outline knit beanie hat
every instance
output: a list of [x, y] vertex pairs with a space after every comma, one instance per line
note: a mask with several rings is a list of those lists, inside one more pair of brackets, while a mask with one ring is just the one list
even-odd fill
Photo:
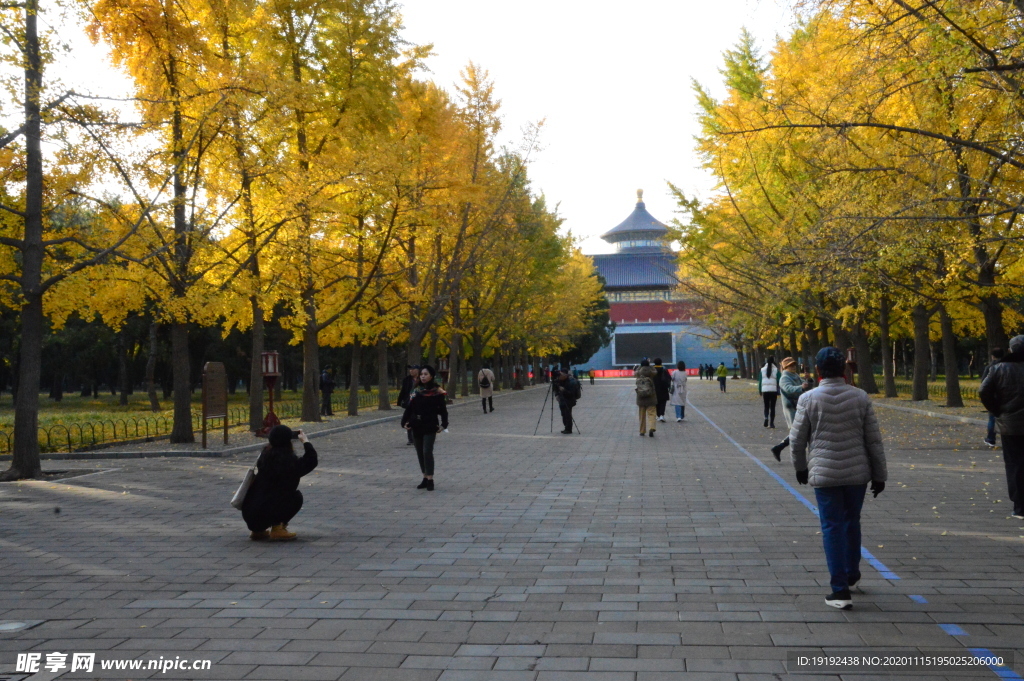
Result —
[[843, 375], [845, 367], [845, 358], [841, 351], [834, 347], [829, 346], [821, 349], [816, 356], [815, 361], [816, 366], [822, 375], [828, 377], [837, 377]]
[[1009, 342], [1009, 351], [1015, 353], [1024, 351], [1024, 335], [1019, 335], [1012, 338]]

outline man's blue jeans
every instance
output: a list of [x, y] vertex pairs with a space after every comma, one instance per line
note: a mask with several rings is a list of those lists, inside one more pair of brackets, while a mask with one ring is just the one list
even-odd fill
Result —
[[831, 586], [834, 593], [848, 588], [851, 580], [855, 582], [860, 579], [861, 539], [860, 516], [867, 487], [866, 484], [815, 488], [826, 559], [831, 578]]
[[685, 405], [675, 405], [676, 419], [680, 419], [684, 418], [685, 412]]

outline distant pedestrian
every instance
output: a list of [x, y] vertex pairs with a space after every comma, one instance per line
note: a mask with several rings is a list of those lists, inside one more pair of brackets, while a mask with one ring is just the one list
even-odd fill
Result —
[[860, 580], [861, 538], [860, 516], [868, 482], [875, 497], [884, 490], [887, 477], [886, 460], [881, 436], [870, 398], [864, 390], [846, 384], [844, 377], [845, 357], [835, 347], [825, 347], [816, 355], [816, 367], [821, 380], [820, 386], [800, 396], [794, 422], [790, 433], [792, 458], [798, 483], [814, 487], [832, 591], [825, 598], [827, 605], [844, 610], [852, 607], [851, 587]]
[[[996, 447], [996, 416], [991, 412], [989, 412], [986, 436], [984, 439], [985, 444], [990, 448]], [[982, 383], [996, 364], [1003, 359], [1005, 354], [1002, 348], [993, 348], [991, 355], [991, 360], [989, 364], [983, 371], [980, 378]]]
[[670, 397], [670, 392], [672, 380], [670, 375], [663, 365], [660, 357], [654, 358], [654, 367], [656, 374], [654, 380], [657, 400], [656, 407], [656, 419], [661, 422], [665, 422], [665, 409]]
[[699, 363], [697, 368], [698, 376], [699, 380], [703, 380], [704, 376], [704, 367], [703, 363]]
[[[250, 532], [250, 539], [258, 541], [262, 540], [281, 541], [294, 540], [297, 534], [288, 530], [287, 525], [303, 506], [303, 496], [298, 489], [300, 478], [312, 471], [318, 464], [317, 453], [303, 431], [294, 432], [285, 425], [276, 425], [268, 433], [268, 442], [257, 459], [256, 474], [242, 504], [242, 516]], [[304, 453], [300, 459], [294, 452], [292, 442], [293, 437], [303, 443]]]
[[592, 369], [588, 370], [589, 381], [590, 385], [595, 385], [595, 369]]
[[321, 408], [320, 412], [321, 416], [333, 416], [331, 401], [332, 394], [336, 384], [331, 374], [330, 367], [326, 367], [322, 372], [320, 377], [319, 384], [322, 400]]
[[[710, 362], [706, 366], [707, 377], [709, 381], [714, 380], [716, 372], [715, 368]], [[723, 364], [724, 367], [724, 363]]]
[[726, 385], [728, 374], [728, 370], [724, 362], [721, 362], [717, 369], [715, 371], [715, 375], [717, 376], [721, 393], [722, 392], [727, 392]]
[[681, 360], [677, 362], [677, 370], [672, 374], [671, 393], [670, 403], [675, 407], [676, 419], [677, 423], [683, 421], [685, 414], [685, 407], [687, 395], [687, 375], [685, 362]]
[[790, 356], [781, 361], [782, 372], [779, 378], [779, 391], [781, 395], [783, 413], [787, 424], [786, 437], [782, 442], [772, 447], [771, 450], [776, 461], [781, 461], [781, 453], [790, 443], [789, 433], [795, 417], [798, 399], [804, 393], [812, 388], [812, 384], [801, 378], [797, 372], [798, 366], [796, 361]]
[[646, 358], [641, 361], [640, 366], [635, 373], [636, 404], [639, 409], [639, 428], [640, 436], [646, 435], [653, 437], [656, 430], [656, 417], [657, 397], [654, 380], [657, 372], [650, 366], [650, 362]]
[[477, 376], [483, 410], [484, 414], [488, 413], [488, 406], [490, 412], [494, 412], [493, 403], [493, 388], [495, 377], [491, 369], [485, 365], [479, 372]]
[[552, 387], [554, 394], [554, 398], [558, 403], [563, 425], [562, 434], [573, 434], [573, 427], [574, 423], [572, 411], [582, 394], [581, 387], [576, 377], [566, 370], [561, 370], [553, 381]]
[[417, 489], [434, 490], [434, 460], [433, 451], [437, 434], [448, 428], [448, 414], [446, 406], [446, 393], [435, 381], [435, 369], [429, 365], [423, 365], [420, 370], [417, 384], [409, 399], [409, 403], [403, 415], [401, 425], [412, 432], [417, 455], [423, 478]]
[[767, 428], [775, 428], [774, 422], [776, 410], [776, 405], [779, 393], [779, 369], [776, 365], [774, 356], [769, 356], [765, 364], [760, 370], [758, 377], [758, 392], [763, 397], [764, 415], [763, 426]]
[[1009, 352], [996, 364], [992, 366], [981, 386], [979, 396], [986, 409], [995, 416], [1001, 439], [1009, 496], [1013, 503], [1012, 517], [1024, 520], [1024, 335], [1018, 335], [1009, 341]]
[[[397, 403], [400, 408], [404, 409], [408, 407], [410, 397], [417, 384], [420, 367], [417, 365], [406, 365], [406, 376], [403, 377], [402, 385], [398, 397]], [[413, 435], [412, 430], [407, 429], [407, 445], [414, 445]]]

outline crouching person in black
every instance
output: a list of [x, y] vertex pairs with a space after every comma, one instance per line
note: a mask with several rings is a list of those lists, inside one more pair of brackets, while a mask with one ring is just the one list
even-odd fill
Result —
[[[300, 478], [312, 471], [318, 464], [317, 453], [303, 431], [294, 432], [286, 426], [278, 425], [271, 429], [266, 445], [257, 460], [255, 477], [242, 505], [242, 516], [251, 532], [250, 539], [257, 540], [286, 541], [296, 539], [296, 533], [288, 531], [287, 524], [302, 509], [303, 497], [298, 489]], [[303, 443], [304, 453], [302, 457], [295, 456], [291, 440], [296, 437]]]

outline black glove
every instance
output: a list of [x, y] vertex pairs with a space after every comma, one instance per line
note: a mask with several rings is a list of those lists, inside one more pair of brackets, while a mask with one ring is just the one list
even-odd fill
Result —
[[876, 497], [885, 490], [885, 482], [878, 480], [871, 480], [870, 488], [874, 498], [878, 498]]
[[799, 471], [796, 472], [796, 478], [799, 484], [805, 485], [808, 484], [808, 478], [809, 472], [806, 468], [805, 470]]

